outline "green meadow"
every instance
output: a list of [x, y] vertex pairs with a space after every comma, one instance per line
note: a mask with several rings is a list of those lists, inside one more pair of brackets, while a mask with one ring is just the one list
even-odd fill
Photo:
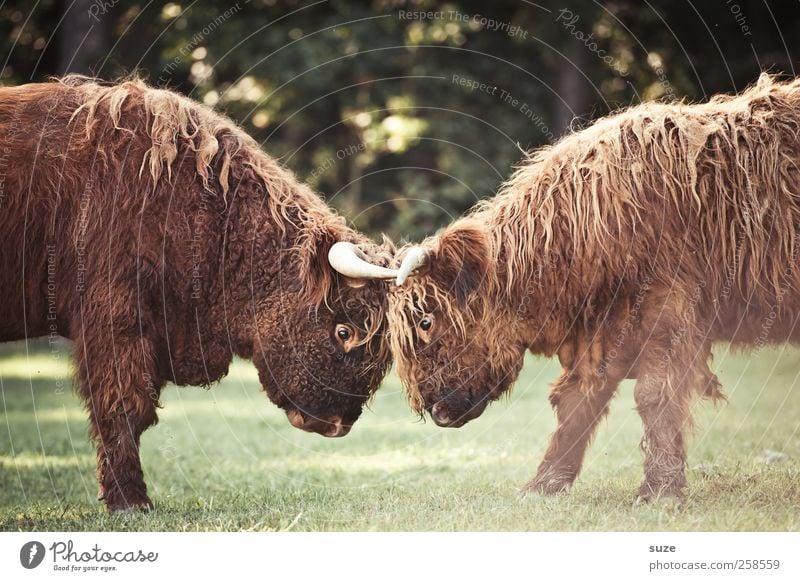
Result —
[[68, 357], [40, 354], [0, 359], [0, 531], [84, 530], [435, 531], [644, 530], [718, 531], [739, 530], [800, 531], [800, 350], [770, 349], [753, 356], [732, 353], [723, 346], [716, 350], [714, 363], [729, 399], [725, 404], [698, 403], [689, 456], [690, 495], [682, 508], [670, 503], [635, 505], [634, 496], [641, 477], [641, 423], [634, 409], [631, 382], [624, 383], [589, 452], [582, 474], [570, 495], [545, 498], [519, 495], [519, 487], [532, 477], [556, 422], [545, 395], [559, 371], [556, 361], [530, 358], [514, 391], [466, 427], [456, 430], [440, 429], [410, 413], [397, 378], [391, 374], [350, 436], [332, 441], [294, 429], [261, 391], [253, 365], [237, 360], [227, 378], [210, 389], [168, 387], [163, 395], [160, 423], [143, 435], [142, 453], [145, 476], [157, 510], [148, 514], [107, 515], [96, 497], [94, 452], [87, 439], [87, 416], [73, 391]]

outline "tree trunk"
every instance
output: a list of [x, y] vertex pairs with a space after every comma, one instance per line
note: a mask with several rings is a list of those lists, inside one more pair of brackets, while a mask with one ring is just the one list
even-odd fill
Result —
[[103, 12], [95, 0], [62, 0], [61, 11], [64, 17], [59, 28], [59, 49], [58, 74], [75, 73], [93, 76], [99, 74], [99, 68], [107, 55], [109, 46], [108, 41], [112, 16], [110, 11]]
[[571, 39], [564, 51], [569, 61], [562, 61], [561, 70], [558, 76], [556, 88], [561, 98], [556, 101], [555, 124], [556, 131], [563, 135], [569, 132], [571, 128], [580, 129], [581, 121], [585, 122], [588, 118], [590, 103], [589, 93], [590, 85], [583, 73], [587, 73], [588, 67], [587, 61], [588, 49], [576, 41]]

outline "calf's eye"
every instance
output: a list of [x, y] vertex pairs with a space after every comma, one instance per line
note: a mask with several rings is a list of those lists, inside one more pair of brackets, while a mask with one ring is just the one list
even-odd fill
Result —
[[338, 325], [336, 333], [338, 338], [343, 342], [347, 341], [351, 336], [351, 332], [347, 327], [343, 325]]
[[421, 320], [419, 324], [421, 329], [424, 331], [427, 331], [431, 329], [433, 322], [431, 318], [432, 317], [426, 316], [421, 319]]

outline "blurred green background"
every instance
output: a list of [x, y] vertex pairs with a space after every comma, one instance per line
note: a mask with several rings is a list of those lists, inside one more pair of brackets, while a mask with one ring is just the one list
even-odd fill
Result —
[[540, 146], [620, 106], [657, 98], [701, 100], [715, 92], [741, 90], [763, 70], [794, 73], [800, 34], [800, 3], [756, 0], [565, 2], [515, 0], [434, 2], [430, 1], [267, 0], [155, 2], [120, 0], [45, 0], [0, 2], [0, 39], [4, 60], [2, 84], [19, 84], [71, 71], [112, 79], [137, 71], [156, 85], [175, 88], [232, 116], [277, 157], [318, 190], [357, 227], [373, 235], [384, 232], [396, 239], [414, 240], [431, 233], [487, 195], [491, 196], [525, 150]]

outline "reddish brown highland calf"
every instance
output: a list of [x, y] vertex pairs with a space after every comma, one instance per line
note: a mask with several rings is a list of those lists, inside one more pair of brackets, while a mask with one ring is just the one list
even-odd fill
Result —
[[580, 470], [584, 453], [622, 378], [636, 378], [635, 401], [644, 425], [645, 476], [638, 497], [683, 496], [685, 488], [686, 433], [693, 397], [722, 398], [719, 381], [709, 367], [712, 343], [726, 340], [745, 347], [800, 340], [800, 80], [780, 84], [765, 74], [756, 85], [738, 96], [718, 96], [702, 105], [648, 103], [619, 112], [530, 156], [497, 195], [423, 244], [402, 250], [401, 286], [390, 295], [389, 322], [394, 357], [415, 409], [429, 412], [437, 425], [457, 427], [480, 415], [487, 406], [510, 388], [522, 367], [524, 352], [558, 356], [564, 371], [549, 395], [559, 423], [528, 492], [555, 493], [569, 490]]
[[184, 97], [134, 81], [108, 86], [73, 77], [56, 82], [0, 89], [0, 132], [3, 150], [0, 189], [0, 342], [57, 334], [72, 339], [80, 393], [85, 398], [98, 455], [100, 494], [110, 510], [150, 506], [139, 458], [140, 433], [156, 422], [159, 397], [164, 384], [211, 384], [225, 375], [234, 354], [254, 361], [266, 393], [296, 427], [330, 436], [345, 435], [382, 379], [390, 360], [382, 338], [387, 284], [364, 279], [392, 277], [394, 273], [379, 266], [389, 261], [392, 248], [377, 246], [350, 229], [314, 194], [260, 150], [257, 144], [230, 121]]

